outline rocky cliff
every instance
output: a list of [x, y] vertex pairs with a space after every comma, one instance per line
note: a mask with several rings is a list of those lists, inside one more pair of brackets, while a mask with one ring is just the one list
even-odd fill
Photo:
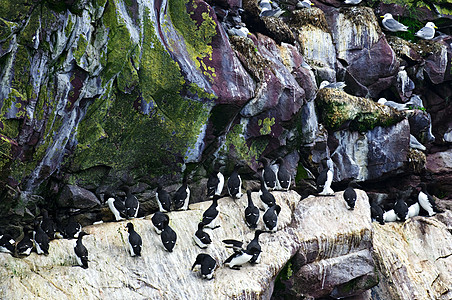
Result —
[[[158, 181], [173, 193], [185, 175], [192, 189], [192, 202], [204, 201], [206, 177], [216, 162], [227, 178], [235, 164], [240, 163], [242, 176], [252, 184], [260, 167], [258, 160], [262, 155], [272, 160], [283, 156], [294, 177], [294, 188], [303, 197], [312, 193], [321, 160], [329, 156], [334, 171], [333, 190], [343, 190], [350, 180], [358, 180], [372, 203], [377, 203], [389, 211], [399, 197], [410, 204], [416, 201], [419, 182], [425, 182], [442, 210], [449, 211], [452, 203], [452, 173], [451, 68], [452, 50], [450, 1], [365, 1], [358, 5], [349, 5], [337, 0], [314, 0], [311, 8], [300, 8], [295, 1], [273, 1], [272, 13], [263, 13], [264, 1], [175, 0], [170, 1], [124, 0], [0, 0], [0, 230], [18, 237], [45, 206], [57, 221], [64, 223], [70, 214], [84, 225], [113, 219], [103, 198], [107, 191], [121, 196], [120, 186], [128, 186], [141, 202], [140, 216], [147, 216], [156, 211], [155, 192]], [[314, 279], [293, 273], [297, 281], [308, 279], [316, 291], [284, 287], [285, 292], [320, 296], [345, 292], [319, 288]], [[408, 32], [394, 33], [383, 30], [379, 17], [389, 12], [409, 28]], [[424, 41], [413, 34], [431, 20], [438, 28], [433, 39]], [[344, 88], [318, 88], [323, 80], [346, 83]], [[377, 264], [382, 275], [391, 273], [384, 258]], [[376, 102], [384, 97], [403, 110]], [[381, 288], [389, 293], [410, 297], [399, 290]], [[445, 213], [440, 221], [450, 227], [450, 215]], [[424, 223], [412, 221], [415, 229], [420, 231]], [[323, 264], [308, 266], [320, 270]]]

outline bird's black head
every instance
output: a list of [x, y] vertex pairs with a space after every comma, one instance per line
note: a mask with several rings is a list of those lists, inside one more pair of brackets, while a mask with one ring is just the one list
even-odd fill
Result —
[[127, 222], [127, 227], [129, 232], [134, 230], [134, 226], [130, 221], [128, 224]]
[[282, 157], [278, 157], [276, 161], [277, 164], [282, 165], [284, 164], [284, 159], [283, 161]]
[[87, 232], [81, 231], [79, 234], [78, 238], [81, 239], [82, 239], [83, 236], [89, 235]]

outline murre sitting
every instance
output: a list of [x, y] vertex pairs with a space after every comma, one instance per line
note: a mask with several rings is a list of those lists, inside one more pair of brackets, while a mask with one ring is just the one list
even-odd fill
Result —
[[245, 222], [251, 229], [255, 229], [257, 226], [259, 219], [259, 209], [258, 207], [254, 205], [253, 200], [252, 202], [251, 190], [247, 190], [248, 205], [245, 210]]
[[416, 201], [416, 202], [408, 207], [408, 209], [407, 218], [411, 218], [419, 215], [420, 209], [420, 205], [418, 201]]
[[214, 195], [211, 206], [206, 210], [203, 214], [202, 222], [204, 223], [206, 228], [207, 227], [213, 229], [220, 227], [218, 223], [219, 213], [218, 209], [217, 211], [218, 202], [217, 202], [220, 197], [221, 196], [215, 195]]
[[184, 175], [182, 184], [176, 192], [173, 197], [174, 207], [175, 210], [186, 210], [189, 208], [190, 190], [187, 183], [187, 175]]
[[130, 221], [127, 225], [129, 237], [128, 238], [128, 242], [131, 256], [141, 256], [141, 252], [142, 242], [141, 236], [134, 230], [134, 226]]
[[5, 233], [5, 234], [0, 235], [0, 252], [12, 254], [14, 253], [14, 247], [15, 241], [11, 235]]
[[24, 228], [23, 233], [24, 231], [24, 235], [21, 241], [20, 240], [16, 246], [16, 251], [17, 255], [24, 256], [29, 256], [34, 247], [33, 241], [30, 234], [31, 230], [27, 228]]
[[214, 272], [217, 266], [217, 264], [216, 260], [212, 258], [209, 254], [202, 253], [198, 254], [194, 263], [191, 269], [192, 271], [196, 265], [200, 265], [201, 267], [200, 272], [201, 270], [201, 276], [206, 279], [212, 279], [213, 277]]
[[49, 239], [47, 235], [42, 229], [40, 223], [40, 221], [36, 219], [34, 222], [35, 228], [34, 232], [33, 233], [33, 239], [37, 253], [39, 254], [43, 254], [47, 255], [49, 254], [48, 249], [49, 251]]
[[371, 205], [371, 217], [372, 221], [376, 221], [380, 223], [382, 225], [384, 225], [384, 220], [383, 216], [384, 212], [382, 208], [376, 203], [372, 202]]
[[276, 162], [279, 166], [277, 174], [277, 189], [279, 190], [288, 191], [290, 187], [291, 183], [291, 175], [285, 164], [285, 162], [280, 156], [276, 161]]
[[427, 212], [429, 216], [433, 216], [434, 215], [438, 212], [438, 213], [442, 211], [436, 207], [436, 204], [434, 198], [428, 193], [427, 189], [427, 185], [423, 182], [422, 182], [417, 186], [421, 187], [421, 190], [418, 195], [418, 200], [421, 207]]
[[265, 157], [261, 157], [258, 161], [262, 163], [263, 165], [262, 178], [263, 178], [266, 189], [270, 191], [275, 189], [277, 185], [277, 180], [275, 172], [273, 170], [270, 165], [268, 161]]
[[67, 239], [69, 239], [78, 238], [79, 234], [82, 230], [82, 228], [81, 224], [75, 221], [73, 216], [71, 216], [70, 215], [69, 220], [63, 231], [63, 236]]
[[126, 215], [126, 211], [125, 204], [121, 200], [114, 197], [114, 196], [107, 192], [107, 193], [104, 194], [104, 199], [107, 199], [107, 203], [111, 212], [114, 214], [115, 218], [116, 221], [120, 221], [125, 219]]
[[203, 222], [199, 222], [198, 225], [198, 229], [195, 233], [193, 237], [194, 241], [199, 247], [203, 249], [208, 247], [208, 245], [212, 243], [212, 241], [208, 233], [203, 231], [203, 229], [205, 225]]
[[249, 250], [242, 250], [234, 252], [232, 255], [225, 260], [224, 265], [225, 265], [232, 269], [239, 270], [241, 267], [243, 265], [251, 260], [255, 254], [260, 252], [257, 248], [253, 248]]
[[277, 230], [277, 224], [278, 216], [282, 208], [278, 205], [273, 205], [273, 206], [267, 209], [263, 216], [263, 220], [265, 225], [265, 228], [269, 231], [276, 232]]
[[161, 232], [169, 223], [169, 217], [165, 214], [159, 211], [158, 210], [151, 218], [151, 220], [155, 228], [155, 230], [157, 234], [161, 234]]
[[356, 190], [355, 192], [354, 187], [359, 187], [359, 186], [356, 181], [353, 180], [349, 182], [348, 186], [345, 190], [343, 194], [343, 197], [347, 205], [347, 208], [350, 210], [354, 210], [355, 205], [357, 197]]
[[229, 195], [234, 199], [236, 199], [241, 198], [242, 194], [241, 192], [242, 182], [240, 175], [239, 176], [238, 171], [240, 167], [240, 165], [236, 164], [233, 170], [233, 171], [228, 179], [227, 183], [227, 187]]
[[161, 233], [161, 239], [164, 247], [168, 252], [172, 252], [175, 245], [177, 239], [177, 235], [175, 231], [168, 225], [170, 224], [166, 224]]
[[163, 188], [161, 184], [159, 183], [158, 182], [158, 186], [155, 196], [156, 194], [156, 198], [160, 213], [161, 212], [169, 212], [171, 208], [171, 199], [169, 193], [165, 190]]
[[214, 195], [221, 195], [223, 189], [224, 183], [224, 178], [223, 174], [219, 171], [220, 166], [217, 164], [215, 164], [213, 172], [210, 175], [207, 182], [207, 196], [211, 199], [212, 199]]
[[78, 265], [85, 269], [89, 268], [88, 267], [88, 252], [87, 248], [83, 245], [82, 240], [83, 236], [88, 235], [90, 235], [82, 230], [78, 236], [74, 250], [75, 252]]

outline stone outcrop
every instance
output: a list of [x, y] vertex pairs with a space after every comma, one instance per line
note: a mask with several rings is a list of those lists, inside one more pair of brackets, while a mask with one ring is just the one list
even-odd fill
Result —
[[[382, 225], [375, 223], [372, 237], [375, 257], [380, 274], [380, 284], [371, 291], [377, 298], [394, 299], [450, 299], [452, 295], [452, 237], [450, 223], [452, 215], [449, 210], [444, 216], [424, 217], [416, 217], [403, 223], [393, 223]], [[449, 224], [439, 221], [444, 217], [448, 220]]]
[[[321, 197], [309, 198], [302, 201], [296, 192], [274, 192], [278, 204], [282, 207], [278, 220], [278, 232], [271, 234], [262, 234], [260, 240], [262, 247], [261, 262], [256, 265], [245, 265], [239, 272], [222, 266], [222, 262], [232, 253], [221, 241], [228, 238], [249, 241], [254, 234], [243, 222], [243, 211], [246, 206], [246, 195], [237, 201], [227, 198], [219, 200], [220, 222], [221, 227], [209, 232], [214, 243], [205, 250], [198, 249], [192, 238], [203, 212], [211, 203], [205, 202], [191, 205], [190, 210], [170, 213], [170, 224], [179, 235], [173, 252], [169, 253], [164, 250], [159, 236], [155, 233], [149, 216], [131, 221], [143, 240], [142, 257], [130, 257], [127, 242], [126, 221], [106, 223], [89, 226], [83, 229], [91, 235], [84, 237], [84, 243], [89, 251], [89, 268], [72, 267], [76, 263], [73, 250], [74, 240], [53, 240], [50, 244], [50, 255], [38, 257], [35, 253], [21, 259], [4, 254], [0, 255], [1, 276], [0, 293], [1, 298], [15, 299], [30, 298], [71, 298], [73, 294], [79, 297], [153, 299], [173, 299], [177, 298], [204, 299], [269, 299], [273, 291], [275, 278], [294, 255], [291, 265], [295, 276], [303, 276], [305, 270], [310, 269], [309, 285], [313, 285], [319, 278], [324, 278], [323, 292], [315, 291], [316, 295], [338, 293], [340, 285], [365, 276], [374, 276], [370, 254], [371, 240], [371, 230], [368, 201], [364, 192], [358, 190], [358, 201], [354, 211], [347, 211], [340, 191], [335, 197]], [[198, 273], [189, 271], [197, 254], [202, 252], [210, 253], [220, 264], [212, 281], [202, 280]], [[354, 263], [356, 270], [345, 277], [336, 272], [338, 267]], [[292, 287], [299, 292], [308, 293], [303, 284]], [[254, 202], [260, 206], [257, 192], [252, 194]]]

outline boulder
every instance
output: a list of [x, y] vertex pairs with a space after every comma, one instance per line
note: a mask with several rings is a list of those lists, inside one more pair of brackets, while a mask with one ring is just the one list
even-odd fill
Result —
[[95, 195], [95, 194], [90, 191], [75, 185], [66, 185], [63, 189], [60, 195], [57, 200], [57, 205], [61, 208], [87, 209], [97, 207], [101, 205], [100, 201]]
[[448, 211], [440, 217], [448, 220], [448, 226], [439, 220], [439, 216], [431, 217], [414, 217], [403, 223], [388, 223], [381, 226], [374, 221], [372, 238], [374, 250], [374, 257], [381, 275], [379, 285], [372, 290], [372, 294], [378, 299], [451, 299], [452, 295], [452, 236], [450, 229], [452, 214]]

